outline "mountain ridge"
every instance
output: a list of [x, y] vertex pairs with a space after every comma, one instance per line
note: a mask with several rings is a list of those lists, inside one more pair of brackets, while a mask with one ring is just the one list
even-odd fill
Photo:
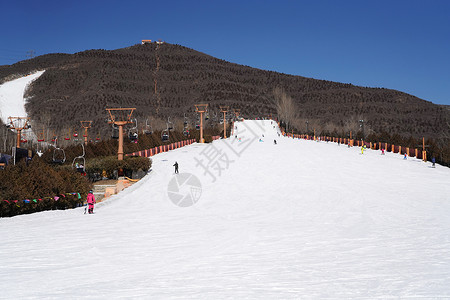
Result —
[[186, 112], [191, 123], [195, 122], [194, 104], [198, 102], [209, 103], [212, 114], [219, 112], [219, 105], [229, 105], [233, 108], [240, 108], [243, 115], [250, 118], [271, 115], [275, 116], [277, 112], [273, 99], [273, 90], [280, 86], [294, 101], [299, 113], [294, 126], [300, 132], [306, 131], [305, 120], [309, 121], [309, 126], [323, 132], [339, 132], [358, 131], [360, 119], [364, 119], [367, 133], [384, 131], [405, 136], [441, 138], [449, 131], [444, 125], [450, 120], [450, 112], [445, 107], [400, 91], [385, 88], [367, 87], [264, 70], [229, 62], [180, 45], [165, 43], [161, 45], [153, 43], [143, 45], [139, 44], [114, 50], [88, 50], [71, 54], [57, 53], [44, 55], [10, 65], [0, 66], [0, 83], [39, 69], [48, 70], [33, 83], [27, 93], [30, 98], [26, 108], [30, 116], [39, 126], [45, 124], [57, 128], [78, 126], [80, 120], [93, 119], [95, 130], [106, 130], [110, 127], [106, 122], [106, 107], [137, 107], [136, 116], [141, 123], [150, 118], [165, 119], [169, 117], [181, 120]]

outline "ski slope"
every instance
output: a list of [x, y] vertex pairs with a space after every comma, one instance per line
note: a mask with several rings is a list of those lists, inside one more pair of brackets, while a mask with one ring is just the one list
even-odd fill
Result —
[[[0, 299], [65, 298], [116, 299], [131, 298], [207, 299], [242, 298], [272, 299], [363, 298], [450, 297], [450, 169], [438, 165], [431, 169], [431, 164], [389, 153], [382, 157], [378, 151], [367, 150], [362, 156], [358, 147], [350, 148], [331, 143], [297, 140], [280, 137], [270, 121], [245, 121], [239, 123], [234, 137], [207, 145], [196, 144], [154, 156], [152, 170], [144, 179], [119, 194], [96, 206], [94, 215], [83, 215], [84, 208], [62, 211], [52, 211], [0, 219]], [[180, 207], [173, 202], [181, 204], [180, 195], [194, 200], [191, 206]], [[199, 181], [174, 182], [175, 178], [197, 178]], [[179, 163], [180, 174], [173, 175], [175, 160]]]
[[0, 115], [1, 119], [5, 124], [9, 123], [8, 117], [26, 117], [25, 104], [26, 100], [24, 96], [26, 89], [30, 83], [40, 77], [45, 71], [39, 71], [30, 75], [7, 82], [0, 85]]

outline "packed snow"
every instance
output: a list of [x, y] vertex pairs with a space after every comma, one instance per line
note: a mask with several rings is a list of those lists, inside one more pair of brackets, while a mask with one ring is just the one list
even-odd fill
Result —
[[26, 117], [25, 104], [26, 100], [24, 96], [26, 89], [30, 83], [40, 77], [45, 71], [38, 71], [30, 75], [6, 82], [0, 85], [0, 107], [1, 119], [5, 124], [9, 123], [8, 118], [11, 117]]
[[[95, 299], [142, 298], [198, 299], [249, 298], [271, 299], [328, 298], [450, 297], [450, 169], [411, 158], [404, 160], [402, 155], [369, 150], [362, 154], [359, 148], [323, 142], [308, 141], [278, 136], [278, 128], [270, 121], [240, 121], [233, 137], [208, 144], [196, 144], [154, 156], [152, 170], [144, 179], [95, 207], [95, 215], [84, 214], [84, 208], [62, 211], [51, 211], [0, 219], [0, 298], [91, 298]], [[174, 161], [179, 163], [180, 174], [174, 175]]]

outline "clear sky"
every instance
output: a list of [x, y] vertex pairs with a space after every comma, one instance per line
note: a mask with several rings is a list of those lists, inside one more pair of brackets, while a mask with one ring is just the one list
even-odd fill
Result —
[[36, 55], [59, 52], [73, 53], [90, 49], [116, 49], [140, 43], [141, 39], [163, 40], [170, 43], [182, 45], [228, 61], [257, 68], [314, 78], [372, 87], [382, 87], [400, 90], [438, 104], [450, 104], [450, 0], [352, 0], [267, 1], [257, 0], [159, 1], [146, 0], [109, 1], [19, 0], [0, 0], [0, 65], [11, 64], [26, 58], [27, 51], [34, 50]]

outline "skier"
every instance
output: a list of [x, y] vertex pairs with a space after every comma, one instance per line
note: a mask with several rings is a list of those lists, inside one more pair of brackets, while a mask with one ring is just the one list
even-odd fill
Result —
[[435, 157], [432, 157], [432, 167], [435, 168]]
[[364, 154], [365, 146], [365, 145], [361, 147], [361, 154]]
[[89, 191], [89, 193], [87, 197], [87, 202], [89, 206], [88, 212], [90, 213], [88, 214], [93, 214], [94, 205], [96, 202], [94, 194], [93, 196], [93, 191], [91, 191], [93, 190]]
[[178, 168], [178, 164], [176, 161], [174, 165], [173, 165], [175, 168], [175, 174], [178, 174], [179, 173]]
[[381, 150], [381, 155], [385, 155], [385, 150], [383, 147]]
[[277, 143], [277, 142], [274, 138], [274, 145], [278, 144]]
[[408, 159], [407, 158], [407, 154], [405, 152], [404, 154], [404, 160]]

